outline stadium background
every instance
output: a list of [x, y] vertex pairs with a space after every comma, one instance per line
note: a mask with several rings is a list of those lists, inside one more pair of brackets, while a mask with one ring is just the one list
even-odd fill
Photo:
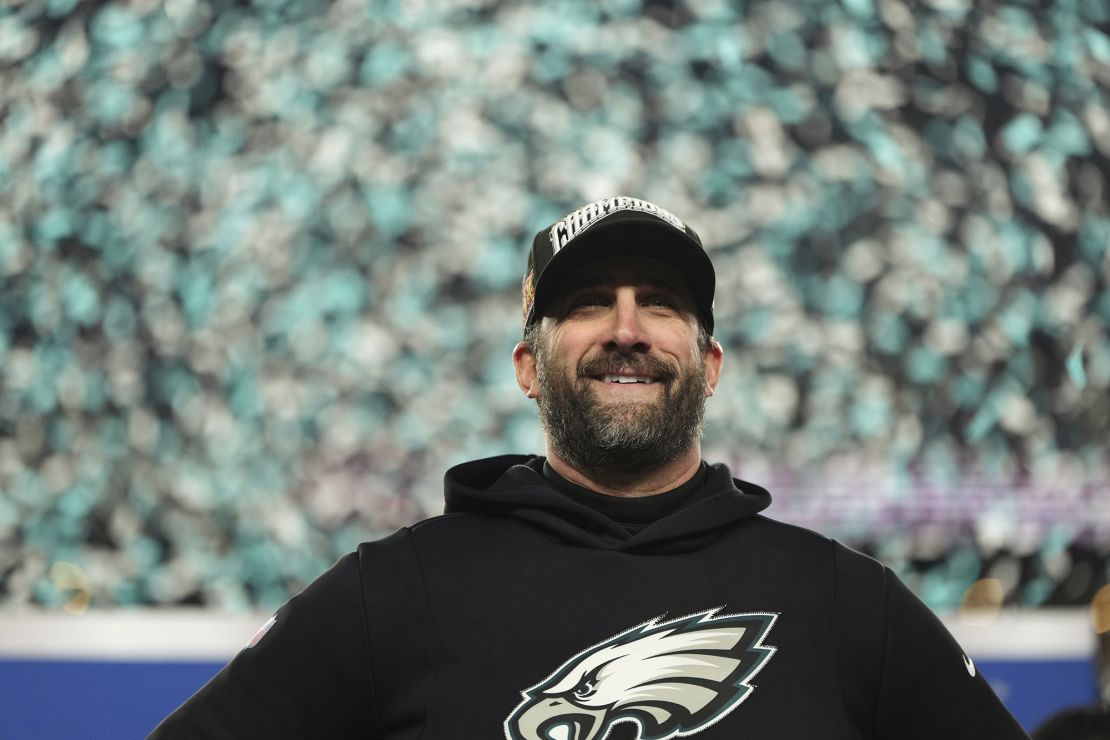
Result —
[[[705, 454], [773, 491], [772, 516], [826, 532], [884, 560], [941, 614], [1090, 610], [1092, 631], [1105, 628], [1110, 517], [1110, 197], [1110, 8], [1102, 1], [1004, 2], [865, 0], [730, 3], [716, 0], [513, 3], [490, 1], [3, 0], [0, 20], [0, 614], [78, 620], [139, 609], [191, 609], [231, 615], [270, 611], [357, 543], [439, 511], [442, 471], [468, 458], [542, 449], [536, 413], [514, 384], [509, 353], [520, 336], [520, 280], [533, 231], [587, 201], [622, 193], [652, 199], [691, 223], [710, 247], [718, 271], [717, 334], [727, 353], [720, 392], [709, 402]], [[0, 654], [0, 676], [15, 685], [18, 670]]]

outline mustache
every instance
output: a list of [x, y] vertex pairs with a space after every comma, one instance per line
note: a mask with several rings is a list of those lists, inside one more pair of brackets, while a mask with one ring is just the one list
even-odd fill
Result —
[[650, 376], [661, 382], [669, 382], [675, 379], [679, 373], [665, 361], [651, 355], [638, 354], [630, 355], [613, 352], [609, 352], [595, 358], [583, 361], [578, 368], [578, 378], [588, 378], [625, 372], [633, 374]]

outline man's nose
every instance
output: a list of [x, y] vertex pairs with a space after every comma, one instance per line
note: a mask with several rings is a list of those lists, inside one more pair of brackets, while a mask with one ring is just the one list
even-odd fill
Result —
[[644, 323], [641, 309], [634, 293], [629, 290], [618, 290], [611, 316], [610, 336], [605, 344], [605, 350], [623, 352], [648, 352], [651, 348], [651, 342]]

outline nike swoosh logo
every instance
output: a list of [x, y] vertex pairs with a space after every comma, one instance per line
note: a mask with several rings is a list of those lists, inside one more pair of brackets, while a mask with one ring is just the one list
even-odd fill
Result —
[[964, 655], [963, 659], [965, 667], [970, 676], [973, 677], [976, 675], [976, 669], [974, 664], [971, 659]]

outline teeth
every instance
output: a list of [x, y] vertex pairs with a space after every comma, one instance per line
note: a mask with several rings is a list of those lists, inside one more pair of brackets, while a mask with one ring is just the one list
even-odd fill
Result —
[[627, 384], [628, 383], [642, 383], [649, 384], [653, 382], [651, 378], [644, 376], [633, 376], [607, 375], [602, 379], [606, 382]]

